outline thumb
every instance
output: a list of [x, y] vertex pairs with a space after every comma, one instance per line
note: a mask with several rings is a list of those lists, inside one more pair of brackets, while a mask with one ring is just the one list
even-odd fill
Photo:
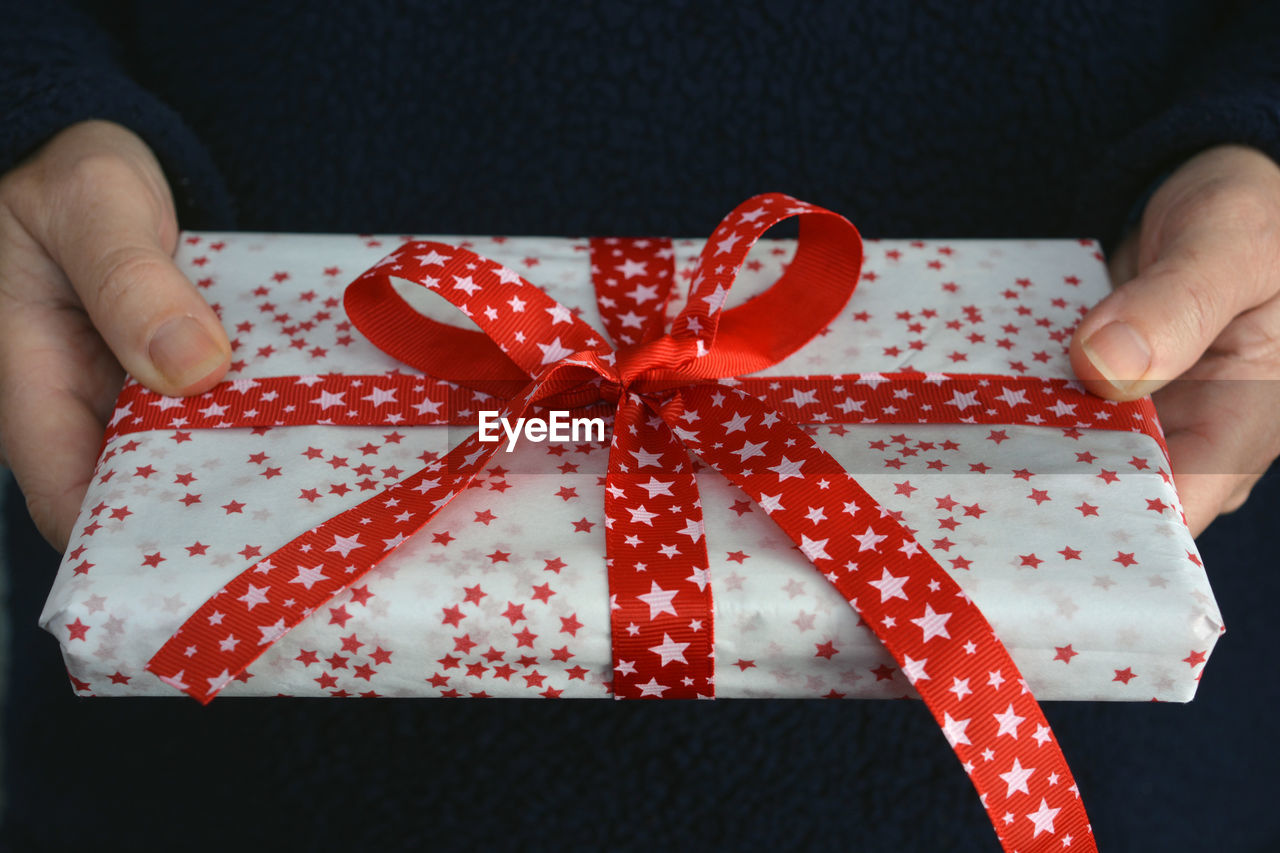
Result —
[[48, 234], [38, 237], [65, 273], [98, 331], [124, 368], [140, 382], [155, 391], [170, 395], [200, 393], [218, 382], [229, 367], [230, 344], [215, 313], [172, 261], [171, 253], [177, 242], [177, 225], [167, 187], [158, 176], [140, 174], [134, 165], [121, 157], [92, 158], [81, 165], [73, 198], [63, 200], [49, 220]]
[[1239, 233], [1213, 227], [1187, 229], [1176, 240], [1166, 241], [1161, 254], [1094, 307], [1078, 326], [1069, 348], [1073, 370], [1089, 390], [1108, 399], [1128, 400], [1146, 396], [1192, 367], [1235, 316], [1267, 300], [1267, 287], [1245, 262], [1257, 249], [1242, 243]]

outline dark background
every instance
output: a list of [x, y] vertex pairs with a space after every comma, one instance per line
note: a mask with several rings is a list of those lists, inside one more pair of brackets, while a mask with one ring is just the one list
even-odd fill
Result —
[[[6, 169], [69, 122], [109, 117], [139, 132], [164, 163], [186, 228], [446, 233], [703, 235], [742, 198], [779, 189], [846, 214], [869, 236], [1095, 236], [1114, 244], [1154, 183], [1194, 153], [1221, 142], [1251, 143], [1280, 160], [1280, 12], [1274, 2], [781, 2], [519, 3], [89, 2], [0, 0], [0, 169]], [[7, 501], [13, 640], [5, 726], [6, 843], [13, 850], [287, 849], [792, 848], [880, 851], [995, 850], [996, 844], [974, 793], [924, 707], [916, 703], [727, 701], [708, 703], [216, 701], [74, 700], [52, 639], [34, 626], [58, 560], [27, 523], [19, 495]], [[1104, 851], [1263, 851], [1280, 849], [1272, 603], [1280, 592], [1271, 537], [1280, 516], [1280, 475], [1273, 471], [1244, 510], [1215, 524], [1199, 541], [1229, 630], [1206, 668], [1200, 697], [1192, 705], [1055, 705], [1046, 709], [1077, 775]]]

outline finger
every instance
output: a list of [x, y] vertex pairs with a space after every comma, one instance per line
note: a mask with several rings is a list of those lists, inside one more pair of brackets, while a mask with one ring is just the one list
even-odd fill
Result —
[[[1174, 481], [1183, 505], [1186, 524], [1193, 537], [1197, 537], [1221, 514], [1235, 511], [1243, 505], [1252, 487], [1260, 478], [1259, 474], [1246, 475], [1178, 473], [1175, 466]], [[1202, 436], [1194, 433], [1171, 433], [1167, 439], [1171, 455], [1175, 458], [1188, 459], [1207, 450]]]
[[[16, 316], [9, 312], [4, 323], [3, 381], [0, 385], [0, 445], [27, 500], [28, 509], [41, 534], [62, 551], [66, 547], [93, 472], [110, 401], [123, 377], [84, 315], [39, 306]], [[14, 369], [14, 354], [21, 353], [22, 371]]]
[[1108, 263], [1108, 271], [1113, 288], [1118, 287], [1136, 276], [1137, 272], [1138, 240], [1137, 232], [1132, 232], [1109, 254]]
[[1280, 449], [1280, 439], [1274, 435], [1274, 413], [1280, 410], [1280, 384], [1268, 378], [1229, 379], [1215, 378], [1212, 364], [1198, 371], [1203, 377], [1180, 379], [1160, 390], [1154, 397], [1164, 427], [1177, 488], [1190, 530], [1197, 536], [1219, 514], [1237, 509]]
[[160, 200], [128, 163], [108, 156], [77, 164], [77, 177], [61, 190], [52, 214], [42, 220], [35, 236], [65, 272], [93, 322], [119, 361], [131, 375], [152, 389], [170, 395], [197, 393], [210, 388], [227, 372], [231, 347], [216, 315], [174, 263], [169, 254], [176, 240], [176, 226], [167, 194]]
[[1235, 316], [1264, 302], [1275, 293], [1280, 282], [1270, 275], [1273, 265], [1268, 241], [1253, 239], [1253, 229], [1212, 222], [1183, 230], [1177, 239], [1165, 243], [1161, 256], [1097, 305], [1082, 321], [1071, 342], [1071, 363], [1077, 375], [1092, 392], [1113, 399], [1136, 399], [1157, 389], [1193, 366]]

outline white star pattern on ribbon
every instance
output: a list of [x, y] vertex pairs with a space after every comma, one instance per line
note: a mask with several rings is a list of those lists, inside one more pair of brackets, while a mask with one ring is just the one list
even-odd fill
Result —
[[537, 346], [542, 352], [542, 364], [545, 365], [557, 362], [572, 354], [573, 350], [563, 346], [560, 337], [556, 337], [550, 344], [537, 344]]
[[901, 598], [905, 600], [909, 597], [904, 591], [904, 587], [909, 578], [906, 576], [894, 577], [887, 569], [883, 569], [881, 579], [874, 581], [870, 581], [870, 585], [876, 587], [880, 592], [881, 603], [893, 598]]
[[268, 599], [266, 594], [268, 587], [256, 587], [250, 584], [247, 589], [246, 593], [237, 599], [245, 602], [247, 609], [252, 610], [257, 604], [267, 603]]
[[799, 546], [801, 550], [809, 560], [814, 561], [821, 559], [830, 559], [830, 555], [823, 549], [827, 543], [828, 539], [814, 540], [802, 535], [802, 544]]
[[967, 744], [971, 743], [965, 732], [970, 721], [969, 719], [957, 720], [953, 719], [949, 712], [944, 714], [943, 732], [949, 742], [953, 747], [958, 744]]
[[859, 551], [869, 550], [877, 552], [879, 543], [888, 538], [884, 535], [878, 534], [869, 526], [864, 533], [853, 537], [859, 544]]
[[333, 543], [326, 551], [340, 553], [343, 558], [347, 557], [350, 552], [356, 549], [364, 547], [359, 541], [359, 535], [346, 537], [335, 534]]
[[927, 642], [934, 637], [951, 638], [946, 628], [946, 624], [952, 614], [946, 613], [936, 614], [930, 605], [926, 603], [923, 615], [910, 621], [922, 628], [922, 642]]
[[640, 600], [645, 602], [650, 608], [649, 619], [654, 619], [662, 613], [669, 613], [673, 615], [679, 615], [671, 603], [677, 592], [673, 590], [663, 590], [653, 581], [650, 592], [637, 596]]
[[639, 484], [639, 487], [645, 490], [649, 498], [653, 498], [659, 495], [672, 496], [671, 487], [674, 481], [662, 482], [651, 476], [647, 483]]
[[[308, 568], [299, 566], [297, 569], [297, 576], [289, 582], [300, 584], [309, 589], [316, 583], [324, 580], [323, 566], [317, 566], [312, 568]], [[252, 607], [252, 603], [248, 606]]]
[[663, 643], [648, 650], [660, 656], [664, 667], [675, 660], [681, 663], [687, 663], [683, 651], [689, 647], [690, 643], [677, 643], [672, 640], [669, 634], [663, 633]]
[[1048, 807], [1047, 801], [1042, 798], [1038, 809], [1026, 815], [1027, 819], [1031, 820], [1034, 825], [1034, 837], [1038, 837], [1041, 832], [1054, 832], [1053, 820], [1061, 809]]
[[928, 659], [914, 660], [909, 656], [904, 656], [904, 660], [902, 668], [904, 674], [912, 684], [925, 679], [929, 678], [924, 669]]
[[1025, 768], [1021, 766], [1016, 756], [1009, 772], [999, 774], [1000, 778], [1005, 781], [1007, 785], [1006, 798], [1010, 796], [1015, 792], [1029, 793], [1027, 781], [1035, 771], [1035, 768]]
[[994, 715], [999, 727], [997, 736], [1004, 735], [1008, 735], [1016, 739], [1018, 735], [1018, 726], [1025, 718], [1016, 714], [1011, 703], [1004, 712]]

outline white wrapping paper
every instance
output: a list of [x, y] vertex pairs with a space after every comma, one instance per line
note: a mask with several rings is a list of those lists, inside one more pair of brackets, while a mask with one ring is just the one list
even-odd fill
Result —
[[[884, 506], [901, 514], [922, 543], [978, 603], [1040, 699], [1188, 701], [1223, 626], [1157, 443], [1145, 435], [1025, 426], [819, 425], [815, 436]], [[602, 486], [608, 438], [593, 444], [524, 444], [505, 454], [416, 538], [270, 648], [224, 695], [605, 697], [611, 678]], [[421, 467], [424, 452], [442, 453], [463, 436], [460, 427], [301, 427], [193, 430], [186, 441], [165, 430], [117, 437], [96, 473], [41, 621], [60, 640], [75, 690], [83, 695], [177, 695], [142, 667], [197, 607], [229, 579], [299, 534]], [[1107, 290], [1105, 268], [1092, 241], [869, 241], [859, 290], [828, 332], [767, 373], [782, 376], [919, 370], [1070, 378], [1065, 348], [1073, 325]], [[718, 696], [892, 698], [916, 694], [869, 629], [758, 508], [713, 471], [699, 471], [715, 612], [716, 690]], [[177, 260], [219, 312], [235, 346], [232, 378], [409, 371], [369, 344], [346, 320], [340, 303], [344, 285], [408, 237], [187, 234]], [[467, 247], [513, 268], [599, 329], [586, 241], [558, 238], [464, 238]], [[768, 287], [795, 248], [792, 240], [759, 243], [730, 296], [731, 304]], [[693, 270], [701, 240], [675, 243], [680, 282]], [[419, 290], [410, 296], [428, 314], [458, 316]]]

